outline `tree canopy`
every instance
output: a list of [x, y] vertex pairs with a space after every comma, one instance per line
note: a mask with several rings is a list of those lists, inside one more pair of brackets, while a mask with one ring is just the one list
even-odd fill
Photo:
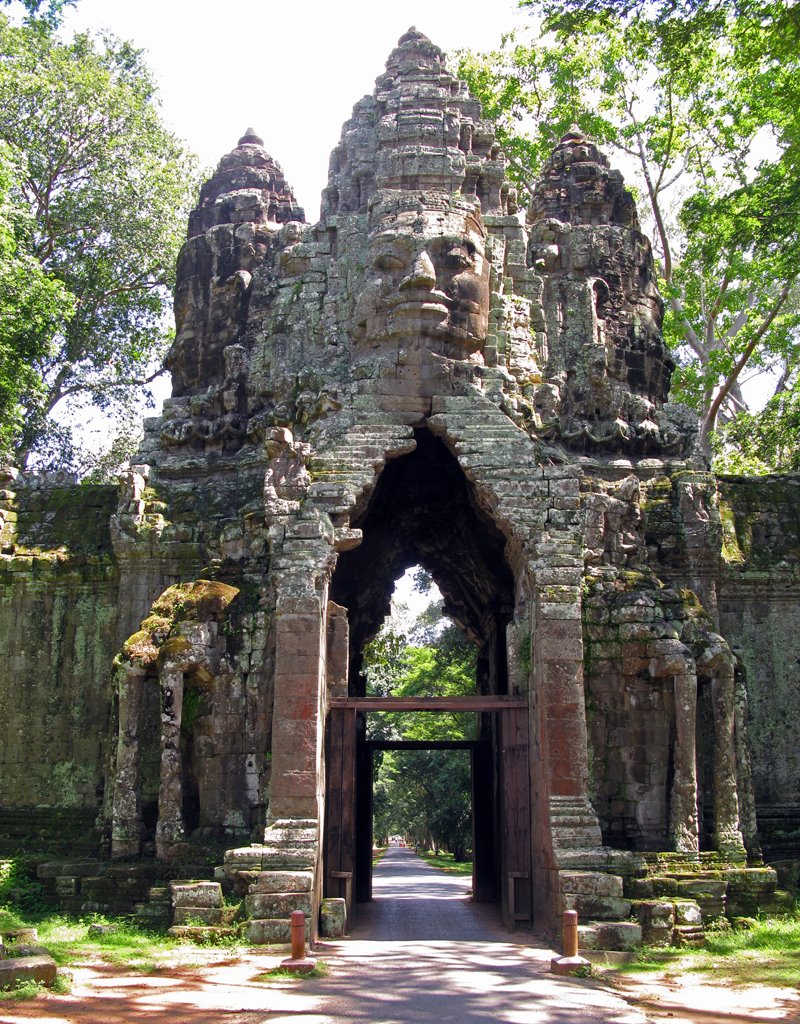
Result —
[[[465, 751], [437, 750], [408, 750], [377, 753], [374, 786], [374, 829], [377, 836], [401, 834], [422, 845], [450, 851], [461, 861], [471, 843], [470, 763]], [[429, 605], [415, 616], [401, 613], [389, 618], [375, 638], [366, 646], [364, 662], [369, 696], [454, 696], [475, 693], [476, 648], [456, 625], [445, 618], [428, 574], [420, 570], [417, 575], [417, 590], [432, 596]], [[368, 725], [370, 739], [430, 741], [475, 739], [475, 715], [454, 712], [426, 713], [387, 713], [371, 715]]]
[[522, 5], [545, 16], [545, 34], [507, 36], [500, 51], [484, 55], [462, 54], [459, 68], [493, 120], [521, 187], [529, 187], [542, 161], [561, 135], [575, 122], [601, 145], [616, 151], [628, 174], [633, 168], [643, 218], [654, 239], [666, 304], [665, 335], [678, 360], [672, 395], [699, 411], [706, 450], [711, 450], [718, 425], [749, 409], [743, 384], [751, 373], [770, 368], [778, 394], [797, 386], [799, 302], [797, 276], [800, 260], [800, 7], [786, 0], [658, 0], [654, 3], [629, 0], [622, 4], [592, 0], [526, 0]]
[[6, 296], [2, 339], [3, 367], [24, 366], [13, 385], [0, 391], [3, 455], [23, 464], [32, 454], [47, 463], [49, 445], [58, 464], [80, 462], [68, 426], [58, 425], [52, 414], [68, 400], [76, 409], [88, 403], [109, 413], [129, 407], [158, 369], [169, 340], [167, 313], [176, 257], [196, 181], [195, 162], [160, 119], [155, 85], [139, 51], [125, 41], [81, 35], [62, 43], [51, 25], [40, 20], [16, 26], [0, 14], [0, 139], [3, 143], [5, 222], [18, 225], [6, 238], [14, 237], [15, 258], [27, 262], [29, 286], [45, 280], [46, 309], [31, 321], [21, 294], [18, 306]]

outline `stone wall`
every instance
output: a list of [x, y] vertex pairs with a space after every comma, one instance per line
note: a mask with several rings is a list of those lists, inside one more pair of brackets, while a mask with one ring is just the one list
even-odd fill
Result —
[[719, 479], [720, 507], [723, 530], [723, 565], [720, 580], [720, 628], [728, 638], [741, 666], [740, 701], [747, 723], [756, 811], [766, 856], [800, 850], [800, 725], [798, 721], [798, 674], [800, 663], [800, 479], [790, 475], [755, 479], [727, 477]]
[[6, 473], [0, 516], [4, 522], [0, 558], [0, 721], [4, 726], [0, 743], [0, 818], [8, 818], [8, 831], [13, 831], [14, 809], [56, 806], [68, 815], [61, 825], [67, 843], [69, 811], [81, 826], [94, 819], [103, 794], [112, 707], [111, 665], [116, 647], [118, 575], [112, 555], [108, 520], [116, 505], [116, 487], [73, 486], [61, 481], [16, 478]]

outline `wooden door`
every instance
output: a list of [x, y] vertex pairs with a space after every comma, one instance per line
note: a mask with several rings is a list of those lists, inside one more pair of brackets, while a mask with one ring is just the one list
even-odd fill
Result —
[[324, 862], [324, 893], [326, 897], [346, 899], [348, 921], [352, 922], [353, 884], [355, 868], [356, 838], [356, 710], [352, 708], [334, 708], [329, 712], [326, 741], [326, 800]]
[[528, 711], [524, 708], [513, 708], [499, 712], [499, 803], [501, 846], [501, 897], [503, 921], [511, 930], [519, 923], [532, 921], [532, 893], [530, 771], [529, 762]]

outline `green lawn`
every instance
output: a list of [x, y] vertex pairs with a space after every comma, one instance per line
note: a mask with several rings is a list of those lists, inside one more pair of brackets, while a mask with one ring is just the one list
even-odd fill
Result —
[[657, 971], [674, 973], [674, 969], [704, 975], [715, 982], [729, 986], [757, 984], [800, 988], [800, 912], [784, 916], [764, 918], [754, 922], [752, 927], [711, 929], [706, 931], [706, 948], [694, 950], [644, 948], [635, 961], [617, 969], [622, 973]]
[[430, 851], [418, 851], [419, 854], [425, 861], [438, 869], [450, 874], [467, 876], [471, 876], [473, 868], [472, 861], [455, 861], [452, 854], [448, 853], [443, 853], [435, 854]]

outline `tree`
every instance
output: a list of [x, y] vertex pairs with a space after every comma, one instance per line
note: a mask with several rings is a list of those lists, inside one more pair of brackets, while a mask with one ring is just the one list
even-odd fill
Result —
[[509, 36], [500, 51], [485, 56], [461, 55], [460, 69], [496, 124], [521, 186], [529, 188], [543, 157], [574, 121], [601, 144], [622, 154], [636, 169], [645, 222], [652, 227], [666, 305], [665, 335], [679, 362], [672, 393], [700, 412], [702, 441], [709, 452], [718, 423], [748, 409], [742, 385], [748, 375], [767, 368], [776, 373], [779, 392], [792, 384], [797, 376], [799, 307], [797, 280], [800, 252], [800, 50], [790, 41], [800, 39], [800, 8], [789, 2], [758, 0], [660, 0], [653, 4], [630, 0], [622, 5], [598, 0], [529, 0], [525, 5], [545, 14], [550, 34], [525, 44]]
[[[375, 757], [374, 798], [374, 830], [377, 835], [403, 834], [422, 845], [452, 852], [461, 861], [471, 843], [470, 760], [461, 751], [433, 750], [387, 751]], [[415, 579], [415, 590], [430, 597], [429, 605], [411, 617], [406, 609], [397, 609], [366, 648], [363, 656], [369, 696], [448, 696], [475, 693], [477, 650], [461, 630], [443, 615], [441, 598], [427, 573], [419, 571]], [[453, 712], [426, 713], [396, 713], [370, 717], [369, 738], [424, 741], [476, 739], [474, 714]]]
[[[7, 342], [26, 364], [26, 382], [16, 397], [16, 416], [8, 417], [14, 457], [21, 464], [47, 449], [48, 439], [60, 430], [59, 462], [80, 458], [69, 450], [70, 430], [54, 423], [53, 414], [64, 402], [90, 404], [108, 413], [127, 409], [157, 372], [170, 338], [166, 317], [176, 257], [195, 184], [195, 162], [160, 120], [154, 82], [138, 50], [119, 40], [78, 35], [69, 43], [60, 42], [52, 27], [41, 21], [17, 27], [0, 15], [0, 136], [20, 168], [16, 191], [17, 205], [27, 209], [31, 224], [25, 253], [38, 264], [38, 272], [70, 299], [62, 304], [45, 344], [33, 338]], [[19, 310], [17, 339], [25, 314]]]
[[[74, 7], [78, 0], [18, 0], [27, 13], [26, 18], [30, 24], [40, 19], [45, 26], [54, 27], [60, 24], [63, 17], [64, 10], [68, 7]], [[0, 0], [0, 6], [11, 6], [16, 0]]]
[[22, 426], [20, 420], [22, 396], [36, 393], [42, 382], [33, 365], [47, 356], [50, 340], [59, 325], [69, 318], [74, 304], [62, 283], [47, 276], [32, 253], [33, 219], [21, 198], [23, 172], [7, 145], [0, 143], [0, 454], [8, 453]]

